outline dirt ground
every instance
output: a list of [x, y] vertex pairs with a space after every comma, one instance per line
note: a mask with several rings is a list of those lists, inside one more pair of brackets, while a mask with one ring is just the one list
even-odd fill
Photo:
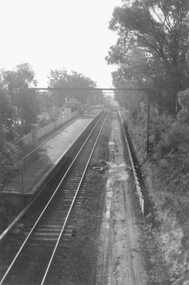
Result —
[[147, 277], [143, 265], [142, 258], [138, 242], [139, 230], [137, 226], [131, 200], [128, 189], [128, 175], [127, 166], [124, 159], [123, 147], [122, 142], [119, 123], [116, 117], [112, 121], [112, 128], [109, 144], [110, 158], [106, 189], [106, 196], [102, 223], [100, 233], [100, 241], [97, 271], [96, 285], [119, 285], [123, 284], [132, 285], [143, 285], [147, 284]]

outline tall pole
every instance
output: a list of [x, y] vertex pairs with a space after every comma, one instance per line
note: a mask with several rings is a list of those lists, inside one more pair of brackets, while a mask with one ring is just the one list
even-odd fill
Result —
[[150, 95], [148, 92], [147, 99], [147, 135], [146, 146], [146, 150], [148, 156], [149, 153], [149, 138], [150, 124]]
[[20, 173], [21, 175], [21, 190], [23, 201], [23, 206], [25, 206], [24, 190], [24, 158], [21, 163]]

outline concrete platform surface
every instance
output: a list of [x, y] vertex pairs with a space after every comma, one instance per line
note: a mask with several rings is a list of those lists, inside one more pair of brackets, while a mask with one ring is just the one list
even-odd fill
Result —
[[58, 162], [61, 156], [69, 149], [72, 144], [79, 136], [89, 124], [93, 119], [90, 117], [82, 117], [84, 118], [79, 118], [63, 129], [60, 130], [60, 132], [56, 133], [54, 137], [51, 136], [49, 140], [48, 140], [33, 154], [33, 158], [28, 160], [29, 159], [25, 159], [23, 167], [20, 172], [10, 178], [10, 181], [6, 185], [3, 191], [4, 193], [32, 194], [36, 191], [37, 187], [43, 179]]

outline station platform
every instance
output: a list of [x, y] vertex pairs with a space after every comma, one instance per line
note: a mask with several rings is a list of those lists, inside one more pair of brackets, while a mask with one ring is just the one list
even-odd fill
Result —
[[42, 144], [40, 146], [33, 155], [33, 158], [28, 161], [26, 159], [19, 172], [15, 175], [11, 177], [4, 187], [3, 192], [6, 195], [30, 195], [34, 194], [43, 180], [47, 177], [50, 172], [58, 163], [63, 154], [66, 153], [71, 146], [77, 139], [84, 130], [89, 124], [94, 117], [78, 117], [68, 125], [65, 126], [59, 130], [59, 132], [56, 131], [54, 136], [51, 135], [49, 139], [48, 139]]

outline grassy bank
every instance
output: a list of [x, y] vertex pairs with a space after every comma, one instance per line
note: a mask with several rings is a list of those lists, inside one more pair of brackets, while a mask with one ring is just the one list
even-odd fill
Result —
[[[179, 134], [174, 135], [172, 141], [170, 139], [166, 141], [166, 131], [168, 132], [171, 124], [174, 123], [168, 118], [164, 118], [155, 123], [151, 121], [150, 140], [150, 147], [151, 153], [148, 158], [145, 149], [146, 151], [146, 117], [142, 116], [137, 122], [132, 120], [126, 111], [124, 116], [127, 123], [128, 127], [137, 156], [146, 186], [154, 206], [154, 211], [158, 222], [151, 231], [152, 236], [157, 242], [160, 251], [162, 252], [164, 261], [166, 263], [167, 269], [171, 284], [183, 284], [183, 282], [187, 280], [189, 248], [189, 224], [188, 220], [189, 214], [189, 195], [187, 190], [188, 188], [188, 170], [187, 165], [188, 157], [186, 157], [185, 147], [184, 143], [177, 144], [180, 138]], [[175, 144], [177, 147], [177, 151], [173, 151]], [[162, 138], [163, 134], [164, 134], [164, 142]]]

